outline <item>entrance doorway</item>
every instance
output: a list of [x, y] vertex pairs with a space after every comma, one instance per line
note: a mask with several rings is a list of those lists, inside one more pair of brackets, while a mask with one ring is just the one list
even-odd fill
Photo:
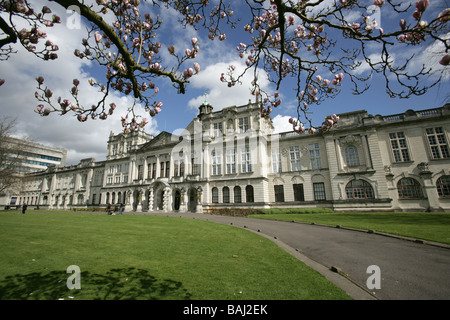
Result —
[[188, 190], [188, 210], [192, 212], [195, 212], [197, 208], [197, 190], [194, 188], [192, 188]]
[[181, 198], [181, 194], [179, 190], [176, 190], [174, 196], [174, 210], [177, 211], [180, 209]]

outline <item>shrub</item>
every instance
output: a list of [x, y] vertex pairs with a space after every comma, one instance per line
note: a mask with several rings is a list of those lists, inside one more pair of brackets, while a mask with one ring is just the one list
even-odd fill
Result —
[[262, 214], [301, 214], [320, 213], [333, 213], [333, 210], [329, 208], [272, 208], [270, 209], [264, 209], [260, 210]]

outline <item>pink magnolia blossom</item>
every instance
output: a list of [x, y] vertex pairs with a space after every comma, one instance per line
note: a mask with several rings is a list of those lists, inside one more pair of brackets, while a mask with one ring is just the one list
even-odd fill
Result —
[[417, 1], [415, 5], [418, 11], [420, 12], [424, 12], [428, 6], [429, 4], [429, 0], [420, 0], [418, 1]]
[[97, 43], [101, 42], [102, 37], [100, 33], [98, 31], [96, 32], [95, 33], [95, 40]]
[[334, 122], [338, 122], [339, 118], [340, 117], [335, 114], [334, 115], [333, 113], [332, 118]]
[[172, 45], [168, 47], [168, 50], [171, 55], [174, 55], [175, 53], [175, 47], [176, 46]]
[[194, 73], [194, 70], [191, 68], [189, 68], [183, 72], [183, 75], [185, 79], [189, 79]]
[[450, 20], [450, 8], [448, 8], [444, 10], [438, 15], [438, 21], [442, 23], [444, 23]]
[[195, 74], [198, 74], [199, 70], [200, 72], [200, 67], [199, 63], [195, 62], [194, 65]]
[[4, 79], [0, 79], [0, 86], [2, 86], [5, 82], [5, 80]]

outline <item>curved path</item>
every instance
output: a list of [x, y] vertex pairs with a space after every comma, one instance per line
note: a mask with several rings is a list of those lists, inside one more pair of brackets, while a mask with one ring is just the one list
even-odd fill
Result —
[[[299, 223], [240, 217], [234, 217], [187, 213], [164, 213], [150, 212], [144, 214], [187, 218], [204, 220], [231, 225], [250, 230], [270, 239], [308, 265], [321, 273], [331, 281], [344, 290], [353, 298], [359, 300], [370, 299], [393, 300], [450, 300], [450, 246], [435, 246], [376, 233], [361, 232], [344, 228], [331, 227]], [[369, 289], [366, 284], [369, 277], [373, 279], [377, 274], [367, 270], [369, 266], [379, 266], [380, 289], [375, 288]]]

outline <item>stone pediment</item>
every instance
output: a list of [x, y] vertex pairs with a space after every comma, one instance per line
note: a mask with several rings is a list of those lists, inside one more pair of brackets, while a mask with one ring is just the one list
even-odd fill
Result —
[[150, 141], [144, 144], [141, 148], [141, 150], [159, 149], [167, 146], [171, 146], [176, 144], [179, 143], [179, 136], [163, 131], [160, 134]]

